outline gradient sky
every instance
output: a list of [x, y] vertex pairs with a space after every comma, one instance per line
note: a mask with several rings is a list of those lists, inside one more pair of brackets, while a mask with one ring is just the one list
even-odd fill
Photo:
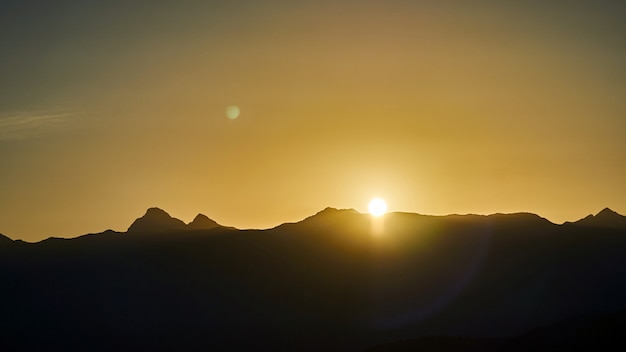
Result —
[[[149, 207], [157, 206], [188, 222], [200, 211], [222, 224], [245, 228], [264, 228], [304, 218], [328, 206], [366, 211], [368, 200], [376, 196], [386, 199], [391, 210], [432, 214], [530, 211], [556, 222], [577, 219], [606, 207], [626, 214], [626, 6], [623, 1], [325, 1], [91, 1], [0, 1], [0, 233], [33, 242], [50, 236], [69, 237], [107, 229], [124, 230]], [[235, 121], [226, 118], [225, 107], [236, 104], [242, 113]]]

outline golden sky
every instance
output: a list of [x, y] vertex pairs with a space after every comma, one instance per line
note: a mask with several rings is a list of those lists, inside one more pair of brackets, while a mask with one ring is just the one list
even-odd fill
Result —
[[[328, 206], [365, 211], [372, 197], [385, 198], [391, 210], [434, 214], [530, 211], [556, 222], [575, 220], [606, 207], [626, 214], [626, 25], [622, 1], [589, 1], [586, 5], [563, 1], [177, 1], [166, 2], [140, 1], [9, 1], [0, 5], [0, 234], [32, 241], [52, 236], [67, 237], [108, 229], [123, 230], [148, 207], [157, 206], [186, 221], [202, 212], [220, 223], [243, 228], [265, 228], [304, 218]], [[224, 109], [235, 104], [242, 110], [237, 119], [227, 119]]]

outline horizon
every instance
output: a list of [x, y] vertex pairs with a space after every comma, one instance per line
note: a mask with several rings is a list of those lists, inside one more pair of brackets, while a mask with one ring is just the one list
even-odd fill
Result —
[[60, 2], [7, 0], [0, 2], [0, 155], [0, 232], [27, 240], [80, 234], [105, 228], [123, 229], [142, 211], [155, 204], [186, 220], [199, 212], [238, 228], [268, 228], [303, 218], [328, 205], [365, 211], [370, 198], [385, 198], [390, 210], [436, 215], [531, 212], [557, 223], [576, 220], [605, 207], [626, 214], [626, 101], [622, 96], [626, 88], [625, 2], [614, 0], [576, 4], [566, 1], [425, 0], [420, 2], [359, 0], [285, 2], [281, 0], [228, 2], [185, 0], [173, 2], [64, 0]]
[[[0, 231], [0, 235], [4, 236], [12, 240], [21, 240], [28, 243], [38, 243], [44, 240], [52, 238], [71, 239], [77, 238], [89, 234], [99, 234], [109, 231], [113, 231], [119, 233], [126, 233], [134, 222], [144, 217], [150, 209], [154, 209], [164, 212], [173, 219], [180, 220], [186, 225], [190, 225], [197, 216], [204, 216], [211, 220], [215, 221], [219, 226], [245, 231], [261, 231], [273, 229], [285, 224], [296, 224], [315, 216], [327, 210], [342, 211], [354, 211], [361, 215], [374, 216], [367, 211], [361, 211], [354, 208], [337, 208], [329, 206], [295, 221], [286, 221], [267, 228], [242, 228], [222, 223], [209, 215], [200, 212], [195, 215], [189, 220], [173, 215], [165, 209], [158, 207], [150, 207], [146, 209], [142, 215], [138, 217], [121, 230], [116, 228], [110, 227], [106, 229], [88, 231], [80, 234], [67, 235], [49, 235], [33, 240], [29, 240], [13, 236]], [[524, 211], [512, 212], [496, 212], [487, 214], [465, 213], [435, 214], [426, 214], [413, 212], [399, 211], [387, 211], [381, 217], [396, 214], [406, 214], [430, 217], [469, 216], [480, 216], [487, 217], [495, 215], [506, 215], [529, 214], [535, 215], [550, 222], [555, 225], [563, 225], [569, 223], [573, 223], [584, 219], [590, 216], [594, 217], [605, 211], [607, 211], [623, 216], [623, 214], [609, 207], [605, 207], [596, 212], [588, 214], [580, 218], [561, 222], [555, 222], [537, 213]]]
[[0, 329], [7, 335], [2, 344], [10, 350], [37, 351], [55, 349], [67, 351], [208, 350], [233, 351], [256, 350], [287, 351], [396, 351], [436, 349], [442, 351], [535, 351], [547, 348], [567, 350], [611, 350], [624, 339], [621, 333], [626, 326], [626, 217], [604, 209], [596, 217], [587, 217], [574, 223], [558, 225], [531, 213], [484, 216], [433, 216], [405, 213], [384, 213], [384, 200], [372, 199], [368, 214], [328, 208], [300, 222], [268, 230], [238, 230], [224, 227], [202, 216], [188, 225], [153, 206], [123, 233], [109, 232], [89, 234], [73, 239], [52, 238], [38, 243], [11, 240], [0, 235], [0, 276], [7, 279], [0, 296], [4, 303]]

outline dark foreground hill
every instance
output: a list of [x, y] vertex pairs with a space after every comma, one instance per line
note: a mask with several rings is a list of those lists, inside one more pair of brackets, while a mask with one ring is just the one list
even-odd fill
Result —
[[[327, 209], [298, 223], [286, 224], [270, 230], [238, 230], [223, 227], [202, 215], [189, 226], [158, 209], [152, 209], [134, 223], [126, 233], [108, 232], [71, 239], [51, 239], [32, 244], [0, 238], [0, 337], [3, 350], [360, 350], [370, 348], [397, 348], [392, 342], [417, 343], [408, 347], [421, 350], [445, 350], [428, 344], [440, 340], [458, 347], [454, 351], [470, 350], [474, 345], [510, 342], [519, 350], [534, 350], [550, 341], [564, 346], [594, 327], [607, 326], [601, 339], [619, 343], [619, 326], [624, 327], [623, 320], [607, 318], [626, 309], [626, 227], [616, 226], [620, 218], [606, 211], [594, 221], [556, 225], [533, 214], [478, 215], [435, 217], [403, 213], [388, 214], [378, 219], [350, 210]], [[586, 317], [579, 330], [562, 329], [579, 317]], [[448, 336], [436, 340], [429, 336]]]

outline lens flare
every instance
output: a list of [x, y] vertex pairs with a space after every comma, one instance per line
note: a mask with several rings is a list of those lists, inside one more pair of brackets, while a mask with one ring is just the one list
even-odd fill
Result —
[[232, 120], [236, 119], [239, 115], [240, 114], [240, 110], [238, 106], [234, 105], [227, 107], [225, 112], [227, 117]]

